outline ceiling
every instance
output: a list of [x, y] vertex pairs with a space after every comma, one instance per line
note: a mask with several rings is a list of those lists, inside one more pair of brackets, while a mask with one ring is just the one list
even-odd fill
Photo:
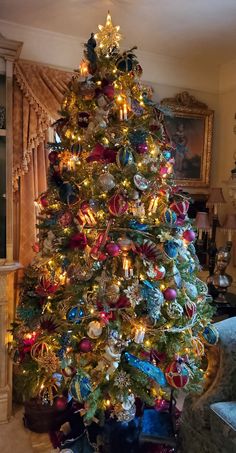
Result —
[[236, 58], [236, 0], [0, 0], [0, 19], [78, 37], [83, 40], [87, 38], [92, 31], [96, 32], [98, 23], [104, 23], [108, 8], [112, 15], [113, 23], [121, 26], [125, 47], [137, 45], [139, 49], [168, 56], [186, 58], [214, 64], [221, 64]]

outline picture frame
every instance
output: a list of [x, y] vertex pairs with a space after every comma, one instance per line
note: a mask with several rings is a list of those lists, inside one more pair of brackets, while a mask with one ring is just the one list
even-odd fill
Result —
[[214, 111], [209, 109], [207, 105], [199, 101], [193, 96], [186, 91], [184, 91], [171, 98], [165, 98], [161, 101], [161, 105], [171, 111], [169, 115], [164, 114], [164, 122], [167, 134], [169, 137], [174, 148], [174, 154], [175, 162], [174, 167], [175, 181], [180, 185], [184, 187], [192, 187], [196, 188], [209, 186], [212, 149], [213, 125]]

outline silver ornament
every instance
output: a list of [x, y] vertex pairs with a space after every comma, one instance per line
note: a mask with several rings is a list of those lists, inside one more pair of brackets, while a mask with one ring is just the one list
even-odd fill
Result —
[[108, 172], [100, 175], [98, 179], [98, 183], [101, 189], [105, 191], [109, 191], [113, 189], [116, 185], [115, 178]]
[[149, 184], [148, 180], [143, 176], [140, 174], [136, 174], [133, 179], [134, 179], [134, 183], [137, 188], [142, 191], [146, 190], [148, 188]]
[[136, 412], [136, 407], [134, 403], [130, 408], [131, 409], [126, 410], [124, 409], [117, 412], [116, 413], [117, 420], [120, 421], [128, 422], [134, 419]]
[[168, 316], [172, 319], [180, 318], [183, 314], [183, 307], [176, 301], [170, 302], [166, 310]]

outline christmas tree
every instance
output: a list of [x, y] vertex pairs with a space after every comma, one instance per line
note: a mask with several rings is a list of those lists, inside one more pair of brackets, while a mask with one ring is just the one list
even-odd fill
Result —
[[165, 112], [161, 105], [152, 100], [152, 89], [142, 84], [140, 80], [142, 69], [132, 48], [124, 53], [119, 50], [120, 35], [118, 26], [113, 26], [109, 13], [104, 27], [100, 25], [97, 35], [92, 34], [85, 46], [84, 58], [69, 84], [62, 106], [61, 117], [55, 124], [56, 135], [61, 139], [50, 144], [48, 182], [48, 189], [39, 199], [40, 212], [38, 216], [39, 242], [35, 245], [36, 257], [25, 273], [13, 334], [14, 359], [24, 377], [24, 395], [37, 396], [43, 404], [53, 404], [54, 400], [67, 392], [69, 396], [84, 404], [86, 420], [91, 419], [95, 413], [107, 411], [119, 420], [131, 420], [135, 415], [135, 398], [153, 407], [171, 389], [184, 388], [189, 391], [198, 389], [204, 379], [201, 364], [205, 342], [212, 344], [216, 342], [217, 334], [209, 322], [211, 315], [207, 298], [207, 286], [197, 276], [199, 265], [194, 246], [195, 234], [187, 214], [190, 200], [175, 184], [173, 170], [173, 150], [164, 125]]

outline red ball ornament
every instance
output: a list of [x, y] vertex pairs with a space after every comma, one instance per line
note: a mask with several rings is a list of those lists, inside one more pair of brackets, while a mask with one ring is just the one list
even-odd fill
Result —
[[188, 298], [187, 302], [186, 302], [184, 307], [187, 317], [191, 319], [196, 313], [197, 311], [197, 307], [195, 303], [189, 299]]
[[171, 301], [176, 299], [177, 293], [175, 289], [173, 288], [167, 288], [163, 293], [164, 297], [166, 300]]
[[106, 252], [107, 252], [109, 256], [113, 257], [118, 256], [120, 252], [120, 248], [119, 245], [113, 242], [110, 242], [110, 243], [106, 245]]
[[47, 198], [47, 195], [46, 194], [42, 194], [40, 198], [40, 202], [42, 206], [43, 207], [45, 208], [49, 206], [49, 202]]
[[108, 85], [106, 85], [103, 89], [103, 93], [111, 100], [115, 99], [114, 98], [114, 91], [115, 93], [114, 86], [110, 84]]
[[64, 411], [67, 406], [67, 398], [63, 396], [61, 396], [57, 398], [55, 403], [56, 407], [59, 411]]
[[91, 341], [87, 338], [83, 338], [79, 343], [78, 348], [79, 346], [79, 351], [83, 353], [87, 353], [92, 351], [93, 348], [92, 345]]
[[121, 216], [126, 212], [128, 208], [128, 204], [126, 200], [124, 199], [123, 195], [119, 194], [115, 194], [115, 195], [111, 197], [108, 203], [108, 207], [110, 214], [117, 217]]
[[170, 205], [171, 209], [176, 212], [177, 215], [183, 215], [185, 216], [187, 214], [189, 207], [190, 204], [188, 200], [184, 200], [186, 201], [175, 202]]
[[175, 361], [170, 364], [167, 367], [165, 372], [165, 376], [168, 383], [171, 387], [178, 388], [182, 388], [186, 386], [188, 384], [189, 380], [189, 372], [187, 368], [184, 364], [181, 364], [176, 361]]
[[192, 242], [194, 241], [196, 236], [194, 231], [192, 230], [186, 230], [185, 232], [184, 230], [183, 237], [187, 242]]

